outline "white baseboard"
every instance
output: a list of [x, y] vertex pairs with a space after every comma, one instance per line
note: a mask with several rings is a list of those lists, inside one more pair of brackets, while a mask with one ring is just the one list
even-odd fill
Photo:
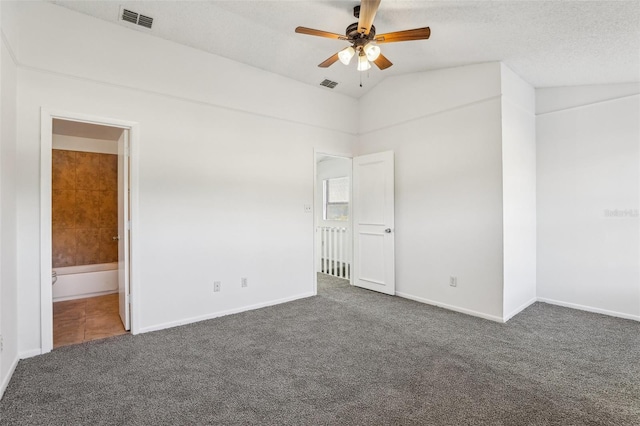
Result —
[[541, 302], [565, 307], [575, 309], [611, 316], [626, 319], [640, 321], [640, 316], [636, 315], [618, 312], [594, 307], [582, 305], [550, 299], [539, 297], [536, 299]]
[[500, 317], [475, 311], [468, 309], [455, 306], [439, 302], [408, 294], [400, 292], [396, 292], [397, 296], [412, 300], [431, 305], [447, 309], [453, 311], [489, 320], [502, 323], [506, 322]]
[[19, 353], [19, 359], [25, 359], [40, 355], [42, 354], [42, 350], [40, 349], [33, 349], [31, 350], [30, 350]]
[[400, 292], [396, 292], [397, 296], [427, 304], [447, 309], [453, 311], [470, 315], [489, 320], [498, 322], [505, 323], [531, 305], [536, 302], [542, 302], [569, 308], [581, 310], [611, 316], [631, 320], [640, 321], [640, 316], [587, 306], [539, 297], [533, 298], [525, 303], [502, 318], [495, 316], [448, 304], [435, 301], [412, 295]]
[[11, 364], [6, 376], [2, 381], [0, 384], [0, 398], [1, 400], [8, 386], [14, 372], [18, 364], [19, 358], [15, 357]]
[[309, 292], [286, 298], [274, 300], [252, 305], [232, 309], [194, 317], [141, 328], [138, 333], [143, 333], [161, 330], [174, 327], [198, 322], [211, 319], [261, 308], [276, 305], [301, 299], [316, 295], [312, 292]]
[[538, 301], [538, 297], [533, 297], [533, 298], [514, 310], [510, 313], [509, 314], [504, 316], [504, 322], [508, 321], [515, 316], [534, 303]]

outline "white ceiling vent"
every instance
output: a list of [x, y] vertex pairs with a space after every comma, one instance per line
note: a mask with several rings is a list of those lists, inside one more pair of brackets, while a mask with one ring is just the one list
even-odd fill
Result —
[[120, 11], [120, 20], [150, 29], [152, 28], [153, 18], [143, 15], [125, 8], [121, 6]]
[[328, 79], [324, 79], [320, 84], [320, 85], [331, 89], [335, 88], [338, 84], [338, 82], [332, 81]]

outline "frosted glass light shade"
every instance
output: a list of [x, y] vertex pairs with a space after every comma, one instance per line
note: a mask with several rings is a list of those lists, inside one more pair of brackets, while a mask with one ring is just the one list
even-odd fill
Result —
[[379, 46], [376, 45], [371, 43], [369, 43], [365, 46], [364, 47], [364, 51], [369, 61], [375, 61], [379, 56], [381, 51]]
[[358, 63], [357, 70], [360, 71], [365, 71], [371, 68], [371, 66], [366, 56], [367, 55], [359, 55], [358, 58]]
[[353, 47], [349, 46], [338, 53], [339, 60], [345, 65], [349, 65], [351, 58], [355, 55], [355, 51]]

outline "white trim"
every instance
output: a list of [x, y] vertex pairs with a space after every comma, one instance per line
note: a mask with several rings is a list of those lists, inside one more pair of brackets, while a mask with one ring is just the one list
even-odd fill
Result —
[[371, 129], [363, 132], [358, 133], [358, 136], [364, 136], [371, 133], [400, 126], [423, 119], [458, 110], [495, 100], [501, 100], [503, 94], [498, 94], [473, 101], [457, 105], [446, 109], [430, 112], [401, 121]]
[[4, 31], [0, 30], [0, 37], [7, 50], [9, 53], [9, 55], [12, 60], [13, 64], [17, 67], [19, 66], [16, 56], [12, 48], [7, 39], [6, 35]]
[[317, 250], [318, 238], [317, 233], [317, 209], [320, 207], [316, 205], [317, 195], [317, 160], [318, 152], [314, 147], [313, 164], [313, 189], [312, 194], [313, 200], [312, 207], [313, 223], [312, 254], [312, 269], [313, 273], [312, 282], [313, 284], [312, 289], [312, 293], [315, 297], [318, 293], [317, 270], [317, 262], [316, 260], [318, 255]]
[[53, 348], [53, 300], [51, 280], [51, 260], [52, 256], [51, 241], [51, 200], [52, 122], [54, 118], [122, 128], [129, 130], [130, 146], [130, 162], [131, 176], [130, 180], [131, 232], [130, 256], [129, 260], [130, 266], [131, 294], [137, 293], [131, 304], [131, 316], [132, 322], [131, 333], [136, 335], [139, 331], [139, 302], [141, 298], [139, 294], [139, 272], [135, 265], [136, 257], [137, 237], [136, 233], [138, 220], [138, 175], [139, 123], [111, 118], [64, 111], [56, 111], [41, 107], [41, 165], [40, 188], [40, 267], [41, 295], [40, 299], [41, 307], [41, 348], [37, 354], [50, 352]]
[[603, 100], [594, 101], [587, 103], [573, 106], [565, 107], [555, 110], [548, 111], [535, 114], [536, 117], [561, 112], [577, 109], [580, 109], [604, 103], [614, 102], [614, 101], [640, 96], [640, 93], [635, 93], [633, 94], [625, 95], [612, 98], [603, 99]]
[[52, 261], [52, 203], [51, 199], [52, 191], [51, 177], [52, 173], [52, 128], [53, 114], [41, 108], [41, 136], [40, 187], [40, 278], [41, 284], [40, 289], [41, 333], [41, 353], [50, 352], [53, 348], [53, 298], [51, 281]]
[[538, 301], [537, 297], [533, 297], [532, 299], [526, 302], [508, 314], [503, 316], [503, 322], [506, 322], [505, 323], [518, 314], [531, 305]]
[[289, 302], [314, 296], [313, 292], [307, 292], [302, 294], [294, 296], [260, 303], [208, 314], [160, 324], [143, 328], [139, 330], [139, 333], [144, 333], [166, 329], [189, 324], [220, 317], [244, 312], [280, 304]]
[[19, 353], [19, 358], [20, 360], [29, 358], [41, 355], [44, 353], [39, 349], [33, 349]]
[[129, 207], [130, 211], [129, 218], [129, 265], [130, 287], [130, 322], [131, 328], [130, 333], [134, 335], [140, 333], [140, 314], [142, 310], [140, 306], [142, 300], [141, 291], [142, 288], [141, 283], [137, 257], [138, 253], [137, 248], [140, 240], [138, 231], [139, 219], [139, 175], [140, 141], [140, 129], [138, 123], [132, 123], [129, 128], [129, 165], [130, 169], [129, 178]]
[[13, 361], [12, 360], [11, 365], [4, 380], [0, 383], [0, 398], [1, 400], [7, 388], [18, 364], [20, 358], [16, 357], [15, 357]]
[[[194, 104], [202, 105], [250, 115], [258, 117], [267, 118], [304, 126], [326, 130], [348, 135], [355, 136], [359, 134], [355, 131], [343, 130], [312, 123], [301, 121], [264, 113], [255, 112], [250, 110], [228, 106], [205, 100], [200, 100], [143, 88], [99, 80], [36, 67], [16, 62], [16, 67], [24, 70], [41, 73], [78, 81], [89, 82], [108, 87], [113, 87], [166, 98]], [[343, 95], [351, 99], [351, 97]]]
[[400, 292], [396, 292], [395, 295], [404, 298], [427, 304], [453, 311], [477, 317], [501, 323], [505, 322], [501, 317], [487, 314], [468, 309], [455, 306], [439, 302], [408, 294]]
[[640, 321], [640, 315], [636, 315], [624, 313], [588, 306], [573, 303], [538, 297], [537, 301], [550, 304], [574, 309], [595, 313], [631, 320]]

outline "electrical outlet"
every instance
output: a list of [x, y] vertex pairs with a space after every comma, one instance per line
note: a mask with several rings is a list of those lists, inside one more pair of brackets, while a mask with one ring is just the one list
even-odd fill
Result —
[[309, 204], [305, 204], [304, 207], [304, 212], [307, 213], [311, 213], [312, 211], [312, 206]]
[[449, 285], [453, 287], [457, 287], [457, 277], [453, 276], [450, 276], [450, 278]]
[[241, 287], [245, 288], [246, 287], [248, 286], [248, 279], [246, 277], [242, 277], [244, 278], [241, 278]]
[[219, 281], [215, 281], [214, 284], [214, 292], [220, 292], [221, 286], [221, 282]]

